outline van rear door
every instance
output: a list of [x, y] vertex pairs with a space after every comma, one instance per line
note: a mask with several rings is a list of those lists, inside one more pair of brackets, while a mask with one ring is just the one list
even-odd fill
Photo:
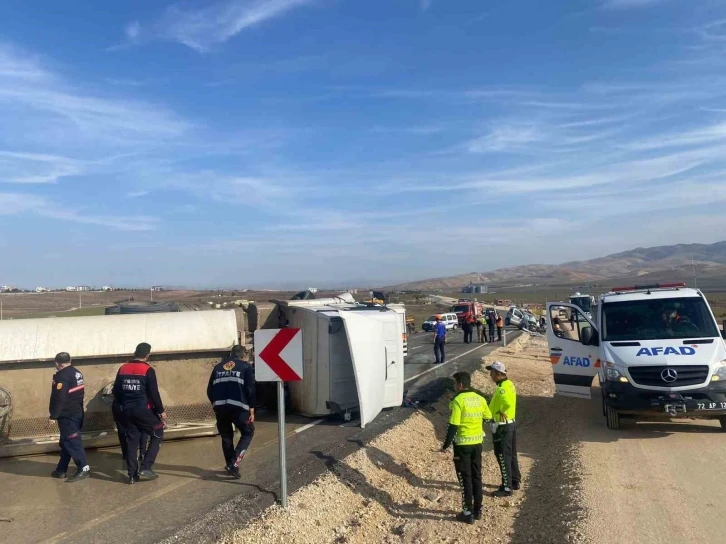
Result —
[[384, 406], [385, 388], [387, 366], [386, 347], [384, 337], [383, 323], [377, 319], [367, 316], [365, 312], [341, 311], [339, 315], [343, 321], [348, 340], [356, 383], [360, 410], [361, 428], [373, 420], [382, 410]]
[[[572, 304], [557, 302], [547, 304], [547, 336], [557, 395], [590, 399], [591, 395], [591, 386], [594, 376], [598, 371], [601, 365], [599, 357], [599, 345], [594, 345], [597, 341], [597, 329], [578, 307]], [[587, 335], [591, 335], [594, 340], [587, 345], [582, 342], [587, 339]], [[574, 316], [574, 321], [569, 317]]]

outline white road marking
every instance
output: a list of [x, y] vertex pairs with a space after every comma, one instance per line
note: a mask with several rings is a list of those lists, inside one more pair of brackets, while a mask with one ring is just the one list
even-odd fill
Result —
[[418, 349], [420, 349], [427, 346], [423, 345], [418, 345], [420, 346], [411, 347], [410, 346], [409, 351], [412, 351]]
[[435, 370], [444, 366], [454, 361], [489, 344], [481, 344], [474, 348], [448, 360], [444, 364], [434, 365], [433, 367], [403, 381], [407, 383], [417, 378]]
[[322, 422], [326, 420], [326, 418], [322, 418], [317, 420], [316, 420], [311, 423], [306, 425], [294, 430], [295, 433], [300, 433]]

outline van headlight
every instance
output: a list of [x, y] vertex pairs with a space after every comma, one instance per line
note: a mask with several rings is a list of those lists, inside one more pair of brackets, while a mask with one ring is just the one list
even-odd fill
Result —
[[605, 374], [607, 379], [613, 381], [618, 381], [619, 379], [622, 375], [617, 369], [613, 368], [606, 368]]
[[721, 360], [716, 370], [712, 376], [711, 381], [719, 381], [726, 380], [726, 360]]
[[[605, 370], [605, 374], [606, 380], [611, 381], [622, 383], [630, 383], [627, 377], [623, 375], [620, 371], [613, 367], [609, 366]], [[612, 365], [612, 363], [605, 363], [608, 365]]]

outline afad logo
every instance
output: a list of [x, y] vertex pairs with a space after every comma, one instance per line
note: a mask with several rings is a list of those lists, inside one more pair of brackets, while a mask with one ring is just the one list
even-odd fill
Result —
[[672, 355], [683, 355], [690, 356], [695, 355], [696, 351], [695, 347], [681, 346], [677, 348], [669, 346], [665, 347], [641, 348], [635, 356], [643, 356]]
[[591, 367], [591, 359], [587, 357], [571, 357], [565, 356], [564, 358], [563, 365], [573, 366], [578, 367]]

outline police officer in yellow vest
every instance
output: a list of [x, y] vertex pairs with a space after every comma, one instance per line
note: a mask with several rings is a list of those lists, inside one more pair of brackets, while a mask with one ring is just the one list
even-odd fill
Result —
[[493, 418], [492, 429], [493, 448], [500, 467], [502, 478], [502, 484], [494, 494], [497, 498], [511, 496], [513, 491], [520, 489], [521, 476], [518, 461], [517, 453], [515, 416], [516, 412], [516, 390], [512, 381], [508, 379], [505, 365], [500, 362], [495, 362], [485, 368], [490, 371], [490, 377], [496, 385], [496, 390], [490, 401], [489, 406]]
[[481, 457], [484, 435], [484, 422], [491, 419], [491, 414], [485, 399], [481, 394], [471, 388], [471, 375], [464, 372], [454, 374], [456, 394], [449, 404], [451, 412], [447, 434], [442, 450], [447, 450], [450, 445], [454, 443], [454, 464], [458, 479], [462, 489], [463, 505], [462, 512], [456, 519], [473, 525], [475, 519], [481, 519], [483, 498]]

